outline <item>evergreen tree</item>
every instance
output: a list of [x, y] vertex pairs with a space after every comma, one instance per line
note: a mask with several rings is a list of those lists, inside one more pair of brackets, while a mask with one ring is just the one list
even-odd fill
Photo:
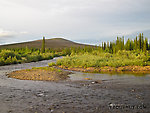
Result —
[[43, 37], [42, 45], [41, 52], [44, 53], [45, 53], [45, 37]]
[[146, 52], [147, 48], [146, 46], [147, 46], [146, 42], [147, 44], [146, 38], [143, 45], [143, 52]]
[[148, 40], [149, 39], [145, 38], [145, 42], [146, 50], [148, 50]]
[[110, 53], [113, 53], [113, 45], [111, 41], [110, 43], [110, 45], [109, 50], [110, 48]]
[[141, 48], [143, 51], [144, 41], [144, 36], [142, 32], [141, 41]]
[[106, 42], [104, 42], [104, 51], [106, 48]]
[[107, 42], [107, 49], [109, 49], [109, 42]]
[[119, 43], [119, 37], [117, 35], [116, 45], [120, 44]]
[[137, 41], [138, 43], [137, 39], [137, 35], [134, 43], [135, 50], [137, 50], [138, 46], [138, 45]]
[[130, 50], [131, 48], [131, 46], [130, 39], [128, 39], [125, 45], [126, 50]]
[[115, 50], [117, 52], [119, 49], [120, 51], [120, 43], [119, 45], [120, 40], [118, 36], [117, 37]]
[[104, 51], [104, 46], [102, 41], [102, 48]]
[[140, 32], [139, 36], [138, 47], [140, 51], [142, 48], [142, 37]]
[[133, 50], [134, 48], [134, 43], [131, 39], [130, 44], [130, 50]]

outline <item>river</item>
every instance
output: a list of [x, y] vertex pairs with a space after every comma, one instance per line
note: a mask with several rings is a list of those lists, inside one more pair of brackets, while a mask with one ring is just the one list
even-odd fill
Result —
[[[20, 64], [10, 65], [4, 66], [0, 66], [0, 113], [47, 113], [51, 112], [56, 113], [103, 113], [101, 112], [110, 113], [110, 112], [117, 113], [127, 113], [125, 112], [133, 113], [140, 112], [145, 113], [150, 111], [150, 89], [149, 91], [150, 83], [150, 74], [145, 75], [141, 76], [137, 76], [130, 74], [113, 74], [115, 75], [105, 74], [87, 73], [75, 72], [69, 75], [70, 76], [69, 80], [56, 82], [39, 81], [17, 80], [18, 79], [9, 78], [5, 75], [10, 72], [16, 70], [24, 69], [28, 69], [34, 67], [48, 66], [48, 62], [56, 62], [57, 57], [53, 59], [49, 60]], [[122, 106], [135, 106], [134, 109], [128, 108], [118, 109], [114, 108], [110, 108], [110, 103], [115, 106], [116, 104]], [[100, 83], [96, 83], [97, 80], [103, 81]], [[141, 109], [135, 108], [140, 105]], [[90, 79], [88, 80], [84, 78]]]

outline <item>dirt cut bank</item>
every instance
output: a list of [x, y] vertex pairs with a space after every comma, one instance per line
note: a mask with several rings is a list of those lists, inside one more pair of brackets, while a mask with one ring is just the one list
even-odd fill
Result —
[[60, 68], [74, 71], [77, 71], [89, 73], [126, 73], [141, 74], [149, 74], [150, 72], [150, 66], [130, 66], [116, 67], [118, 68], [108, 66], [100, 67], [99, 68], [95, 67], [82, 68], [76, 67], [68, 68], [70, 67], [59, 66]]

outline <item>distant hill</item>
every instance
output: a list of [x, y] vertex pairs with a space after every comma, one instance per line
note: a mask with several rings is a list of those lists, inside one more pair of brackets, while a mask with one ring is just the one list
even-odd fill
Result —
[[[88, 46], [88, 45], [76, 43], [62, 38], [55, 38], [51, 39], [46, 39], [45, 43], [45, 47], [48, 48], [56, 48], [54, 49], [60, 48], [75, 47], [81, 47]], [[31, 48], [41, 48], [42, 44], [42, 40], [38, 40], [34, 41], [20, 43], [10, 44], [4, 45], [0, 45], [0, 49], [7, 48], [22, 48], [26, 47]]]

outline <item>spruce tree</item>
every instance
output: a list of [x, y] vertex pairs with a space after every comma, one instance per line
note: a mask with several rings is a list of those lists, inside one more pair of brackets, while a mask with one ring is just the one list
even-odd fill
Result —
[[145, 39], [143, 46], [143, 52], [146, 52], [147, 48], [146, 47], [146, 43], [147, 43]]
[[107, 49], [109, 49], [109, 42], [107, 40]]
[[112, 42], [110, 42], [110, 46], [109, 49], [112, 54], [113, 52], [113, 46]]
[[145, 38], [146, 50], [148, 50], [148, 40], [149, 39]]
[[129, 37], [125, 45], [126, 50], [130, 50], [131, 49], [131, 45]]
[[104, 51], [106, 48], [106, 42], [104, 42]]
[[104, 46], [102, 41], [102, 48], [104, 51]]
[[45, 37], [43, 37], [42, 45], [41, 52], [44, 53], [45, 53]]
[[134, 43], [131, 39], [130, 44], [130, 50], [133, 50], [134, 48]]
[[139, 36], [138, 47], [140, 51], [142, 49], [141, 45], [142, 47], [142, 37], [140, 32]]
[[138, 46], [137, 36], [136, 35], [135, 44], [135, 50], [137, 50]]
[[142, 32], [141, 41], [141, 48], [143, 51], [144, 41], [144, 36]]

